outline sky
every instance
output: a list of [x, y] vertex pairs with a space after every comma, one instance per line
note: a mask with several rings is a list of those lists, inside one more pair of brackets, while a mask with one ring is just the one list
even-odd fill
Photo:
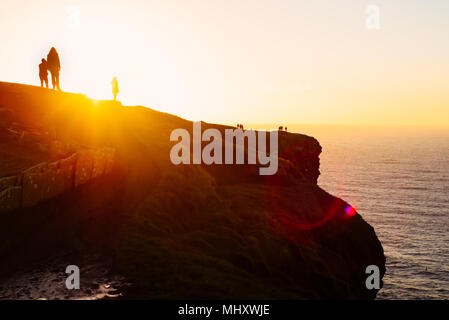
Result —
[[120, 93], [118, 97], [125, 105], [142, 105], [189, 119], [220, 123], [289, 123], [449, 127], [449, 0], [351, 0], [317, 0], [311, 1], [289, 0], [118, 0], [114, 1], [84, 0], [43, 0], [39, 1], [3, 0], [0, 11], [0, 81], [39, 85], [38, 64], [53, 45], [58, 50], [61, 61], [61, 87], [64, 91], [84, 93], [93, 98], [111, 99], [111, 81], [114, 76], [118, 78]]

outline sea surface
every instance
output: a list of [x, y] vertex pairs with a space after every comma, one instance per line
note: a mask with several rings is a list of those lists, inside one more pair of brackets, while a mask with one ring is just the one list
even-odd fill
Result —
[[324, 189], [334, 195], [342, 198], [354, 206], [364, 219], [373, 226], [383, 246], [387, 261], [387, 269], [382, 290], [378, 294], [377, 299], [449, 299], [449, 130], [404, 129], [349, 127], [313, 127], [291, 126], [291, 131], [304, 133], [316, 137], [322, 146], [319, 185]]

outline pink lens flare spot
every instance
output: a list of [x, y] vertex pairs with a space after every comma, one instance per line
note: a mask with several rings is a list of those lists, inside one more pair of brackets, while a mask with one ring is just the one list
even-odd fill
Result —
[[351, 217], [355, 215], [356, 213], [356, 209], [353, 207], [348, 205], [347, 207], [346, 205], [345, 211], [347, 215]]

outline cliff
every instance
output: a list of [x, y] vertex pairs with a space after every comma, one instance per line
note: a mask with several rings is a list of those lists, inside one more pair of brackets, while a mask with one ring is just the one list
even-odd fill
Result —
[[[377, 292], [365, 288], [365, 270], [368, 265], [380, 266], [382, 277], [385, 271], [385, 259], [382, 247], [372, 227], [358, 214], [348, 214], [349, 204], [327, 193], [318, 186], [320, 145], [314, 138], [298, 134], [281, 132], [279, 136], [279, 169], [277, 175], [264, 177], [258, 175], [254, 165], [172, 165], [169, 156], [171, 147], [170, 134], [174, 129], [183, 128], [191, 132], [193, 123], [178, 117], [142, 107], [124, 107], [119, 103], [92, 100], [82, 95], [55, 92], [30, 86], [0, 82], [0, 216], [4, 223], [0, 235], [0, 272], [5, 277], [34, 263], [69, 252], [73, 253], [81, 262], [87, 255], [100, 255], [110, 262], [110, 268], [134, 284], [125, 291], [125, 298], [173, 299], [222, 298], [273, 299], [374, 298]], [[203, 128], [214, 128], [223, 132], [227, 126], [202, 123]]]

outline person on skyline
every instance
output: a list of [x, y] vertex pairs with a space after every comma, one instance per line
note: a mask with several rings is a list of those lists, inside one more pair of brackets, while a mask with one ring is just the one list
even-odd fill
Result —
[[51, 75], [53, 90], [56, 88], [59, 91], [61, 91], [59, 81], [59, 73], [61, 68], [60, 65], [60, 61], [59, 56], [55, 48], [53, 47], [52, 47], [49, 52], [47, 56], [47, 62], [48, 70], [50, 71]]
[[114, 77], [111, 82], [112, 87], [112, 91], [114, 98], [113, 100], [116, 101], [117, 94], [119, 93], [118, 81], [116, 77]]
[[42, 88], [44, 84], [44, 81], [47, 89], [48, 89], [48, 74], [47, 61], [44, 59], [42, 59], [40, 64], [39, 65], [39, 74], [41, 85]]

